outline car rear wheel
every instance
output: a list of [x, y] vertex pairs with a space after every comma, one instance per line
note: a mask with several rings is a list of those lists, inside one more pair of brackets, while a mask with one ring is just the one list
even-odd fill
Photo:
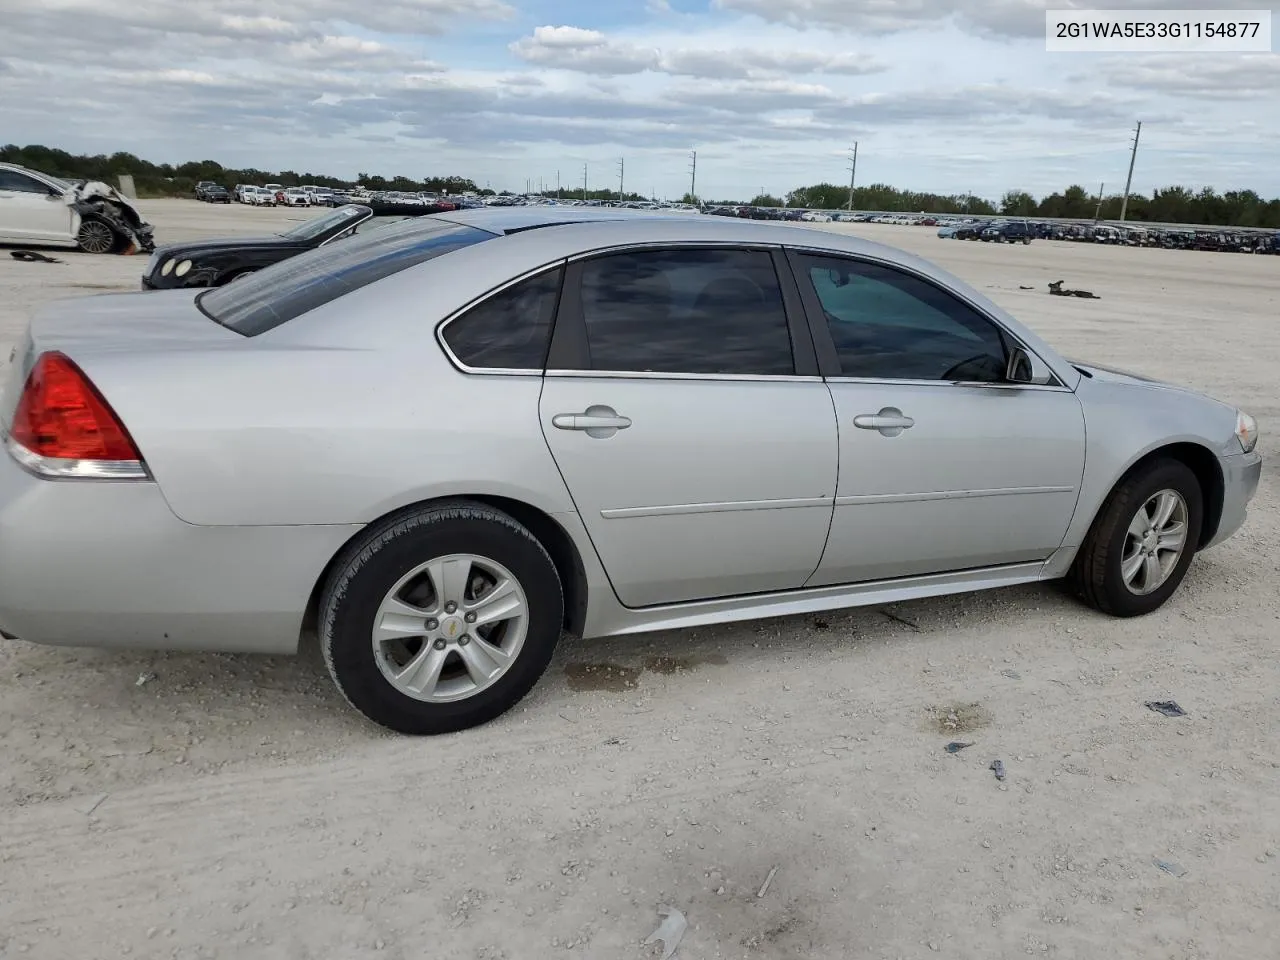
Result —
[[553, 562], [539, 541], [523, 526], [504, 513], [471, 501], [453, 501], [397, 515], [374, 527], [339, 558], [323, 592], [320, 613], [320, 642], [332, 678], [352, 706], [376, 723], [405, 734], [442, 734], [486, 723], [510, 709], [531, 690], [549, 663], [563, 623], [563, 590]]
[[79, 247], [83, 252], [94, 254], [101, 254], [110, 253], [116, 246], [117, 238], [113, 229], [106, 222], [96, 219], [88, 218], [82, 220], [76, 239]]
[[1178, 589], [1197, 550], [1203, 519], [1203, 494], [1196, 476], [1185, 464], [1172, 460], [1158, 460], [1138, 469], [1119, 484], [1108, 499], [1077, 556], [1071, 575], [1073, 586], [1086, 602], [1103, 612], [1122, 617], [1138, 616], [1157, 610]]

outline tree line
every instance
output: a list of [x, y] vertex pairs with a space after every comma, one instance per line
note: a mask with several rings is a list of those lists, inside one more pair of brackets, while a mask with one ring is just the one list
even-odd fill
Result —
[[[345, 189], [359, 183], [371, 189], [416, 192], [494, 194], [493, 190], [478, 187], [472, 179], [455, 175], [415, 178], [360, 173], [355, 181], [309, 172], [227, 168], [213, 161], [193, 161], [177, 165], [152, 163], [125, 152], [88, 156], [39, 145], [10, 145], [0, 147], [0, 162], [14, 163], [67, 179], [89, 179], [115, 183], [121, 175], [131, 174], [140, 197], [190, 196], [197, 181], [214, 181], [230, 188], [237, 183], [313, 184]], [[874, 184], [854, 189], [852, 209], [910, 213], [996, 215], [1076, 219], [1118, 220], [1122, 203], [1121, 195], [1096, 196], [1077, 184], [1038, 199], [1025, 190], [1010, 190], [997, 202], [967, 194], [946, 195], [900, 189], [886, 184]], [[1254, 190], [1231, 190], [1220, 194], [1208, 186], [1196, 192], [1180, 185], [1156, 189], [1149, 195], [1131, 194], [1126, 212], [1127, 220], [1249, 227], [1280, 228], [1280, 199], [1263, 200]], [[849, 187], [823, 183], [793, 190], [784, 197], [760, 195], [745, 201], [755, 206], [783, 206], [835, 210], [849, 207]], [[597, 189], [584, 192], [587, 199], [610, 200], [619, 198], [616, 191]], [[543, 196], [584, 197], [583, 190], [566, 187], [559, 191], [543, 191]], [[644, 196], [630, 192], [624, 199], [643, 200]], [[718, 203], [731, 206], [743, 200], [725, 200]], [[694, 202], [688, 194], [682, 200]]]

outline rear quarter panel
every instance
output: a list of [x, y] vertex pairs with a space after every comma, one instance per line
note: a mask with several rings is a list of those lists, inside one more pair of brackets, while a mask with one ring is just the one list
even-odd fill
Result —
[[537, 414], [542, 377], [465, 375], [451, 365], [434, 338], [438, 320], [505, 278], [503, 268], [472, 271], [430, 269], [453, 257], [446, 257], [363, 288], [258, 337], [238, 339], [227, 348], [166, 353], [94, 353], [83, 364], [130, 430], [173, 512], [190, 523], [212, 525], [334, 524], [366, 523], [407, 504], [450, 495], [489, 495], [516, 498], [551, 514], [575, 509], [543, 439]]

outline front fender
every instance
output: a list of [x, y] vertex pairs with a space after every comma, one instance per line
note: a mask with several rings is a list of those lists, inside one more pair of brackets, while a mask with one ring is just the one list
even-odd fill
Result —
[[1081, 545], [1100, 509], [1115, 486], [1134, 465], [1158, 450], [1178, 444], [1191, 444], [1213, 455], [1216, 461], [1241, 451], [1235, 437], [1235, 408], [1198, 394], [1153, 383], [1119, 382], [1084, 377], [1076, 388], [1085, 416], [1086, 438], [1085, 468], [1078, 505], [1062, 546], [1072, 552]]

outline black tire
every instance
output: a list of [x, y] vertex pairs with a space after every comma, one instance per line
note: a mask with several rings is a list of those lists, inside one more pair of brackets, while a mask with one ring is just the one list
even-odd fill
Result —
[[[1142, 616], [1161, 607], [1180, 585], [1195, 554], [1203, 522], [1203, 494], [1199, 481], [1189, 467], [1177, 460], [1159, 459], [1137, 468], [1119, 483], [1105, 503], [1076, 557], [1069, 578], [1072, 587], [1085, 602], [1102, 612], [1119, 617]], [[1167, 580], [1151, 593], [1140, 595], [1128, 589], [1121, 572], [1121, 563], [1130, 523], [1152, 496], [1165, 489], [1176, 491], [1186, 504], [1186, 542]]]
[[[374, 525], [338, 558], [322, 592], [319, 621], [321, 646], [331, 677], [351, 705], [373, 722], [407, 735], [430, 735], [454, 732], [486, 723], [512, 708], [530, 691], [547, 668], [561, 633], [564, 603], [561, 583], [551, 556], [529, 530], [506, 514], [474, 501], [456, 500], [408, 511]], [[528, 616], [526, 637], [513, 663], [494, 684], [464, 699], [446, 703], [428, 703], [398, 690], [381, 672], [373, 651], [372, 630], [380, 603], [393, 586], [414, 568], [434, 558], [466, 553], [486, 558], [504, 566], [518, 582], [527, 600]]]
[[76, 237], [78, 247], [83, 252], [91, 254], [103, 254], [113, 252], [119, 245], [120, 241], [113, 228], [106, 222], [95, 217], [87, 216], [83, 218]]

